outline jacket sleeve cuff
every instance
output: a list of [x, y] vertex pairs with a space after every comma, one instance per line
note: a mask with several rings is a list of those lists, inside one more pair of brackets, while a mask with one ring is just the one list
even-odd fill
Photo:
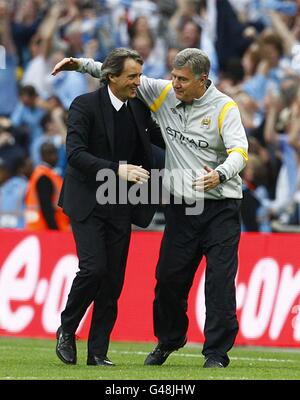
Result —
[[116, 173], [114, 174], [118, 175], [119, 163], [113, 162], [111, 162], [110, 165], [110, 169], [111, 169]]

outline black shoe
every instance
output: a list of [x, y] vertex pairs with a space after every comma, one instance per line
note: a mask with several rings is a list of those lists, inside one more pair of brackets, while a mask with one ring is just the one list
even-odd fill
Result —
[[158, 344], [155, 348], [146, 358], [144, 362], [144, 365], [162, 365], [166, 360], [171, 353], [178, 350], [178, 349], [183, 347], [186, 344], [187, 340], [186, 337], [182, 344], [174, 348], [169, 348], [165, 346], [161, 343], [158, 343]]
[[61, 361], [67, 364], [76, 364], [77, 360], [77, 355], [75, 339], [75, 334], [72, 334], [64, 332], [61, 326], [60, 326], [57, 331], [56, 336], [57, 339], [56, 352], [57, 355]]
[[206, 359], [204, 364], [203, 367], [204, 368], [224, 368], [228, 365], [224, 365], [222, 362], [215, 359], [211, 357]]
[[93, 355], [89, 355], [87, 359], [87, 365], [100, 366], [105, 366], [109, 367], [114, 366], [116, 365], [112, 362], [106, 357], [99, 356]]

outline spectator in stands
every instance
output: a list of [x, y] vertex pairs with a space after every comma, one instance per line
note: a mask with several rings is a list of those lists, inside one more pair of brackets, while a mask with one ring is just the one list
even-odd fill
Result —
[[24, 75], [22, 81], [22, 85], [29, 85], [34, 86], [39, 96], [46, 99], [48, 97], [53, 94], [52, 80], [48, 78], [49, 70], [52, 66], [51, 59], [51, 53], [53, 49], [54, 41], [54, 34], [58, 26], [59, 17], [63, 11], [63, 8], [61, 4], [56, 3], [49, 8], [48, 12], [40, 25], [36, 35], [33, 36], [30, 43], [31, 55], [31, 59], [24, 69]]
[[271, 229], [268, 211], [264, 205], [266, 200], [268, 200], [268, 193], [265, 184], [267, 174], [266, 173], [266, 166], [261, 158], [257, 155], [253, 154], [249, 154], [249, 158], [246, 166], [242, 173], [243, 183], [243, 200], [241, 209], [242, 225], [243, 231], [270, 232]]
[[8, 180], [10, 175], [9, 170], [9, 169], [2, 158], [0, 158], [0, 185], [2, 185]]
[[11, 23], [13, 38], [15, 45], [16, 45], [19, 62], [19, 65], [24, 69], [31, 58], [31, 55], [29, 49], [29, 45], [32, 38], [36, 33], [45, 15], [47, 3], [35, 0], [25, 0], [23, 1], [14, 2], [17, 9], [11, 10], [13, 13], [11, 19]]
[[14, 161], [13, 171], [7, 165], [7, 173], [10, 177], [0, 186], [0, 228], [16, 228], [21, 229], [25, 227], [25, 221], [24, 217], [25, 207], [25, 197], [28, 181], [33, 169], [31, 159], [25, 156], [23, 156]]
[[53, 67], [61, 57], [66, 55], [66, 51], [72, 46], [72, 48], [76, 54], [83, 55], [81, 52], [82, 48], [80, 22], [74, 22], [69, 26], [65, 33], [66, 37], [66, 41], [60, 41], [56, 38], [55, 33], [58, 29], [61, 18], [66, 9], [64, 5], [56, 3], [50, 8], [37, 33], [33, 38], [32, 47], [33, 52], [31, 60], [25, 69], [22, 81], [23, 85], [30, 85], [34, 87], [41, 98], [46, 99], [53, 95], [58, 96], [67, 110], [75, 97], [87, 91], [87, 82], [86, 78], [75, 74], [68, 75], [64, 74], [56, 78], [50, 76], [50, 72]]
[[198, 23], [197, 23], [192, 19], [188, 19], [186, 20], [182, 20], [179, 25], [178, 28], [177, 43], [183, 48], [199, 48], [200, 46], [201, 34], [201, 28]]
[[153, 35], [153, 32], [150, 27], [148, 19], [144, 16], [142, 15], [138, 17], [130, 24], [129, 23], [128, 32], [131, 40], [136, 36], [143, 35], [141, 36], [148, 35]]
[[65, 32], [65, 37], [66, 41], [68, 44], [68, 53], [71, 54], [77, 54], [78, 58], [83, 56], [83, 48], [84, 42], [83, 44], [82, 29], [82, 24], [80, 20], [79, 21], [77, 20], [68, 25]]
[[280, 37], [282, 39], [285, 52], [285, 68], [295, 70], [299, 75], [300, 69], [300, 55], [299, 51], [300, 47], [300, 12], [297, 13], [297, 8], [296, 4], [292, 4], [295, 8], [293, 13], [289, 16], [284, 13], [273, 10], [269, 10], [268, 16], [270, 17], [271, 25], [274, 30]]
[[273, 93], [269, 93], [268, 98], [268, 105], [264, 130], [264, 139], [267, 144], [270, 158], [280, 158], [280, 167], [276, 181], [275, 196], [266, 205], [271, 215], [281, 223], [289, 225], [293, 211], [290, 205], [294, 204], [295, 195], [298, 190], [299, 168], [299, 128], [298, 124], [299, 120], [299, 99], [298, 95], [300, 82], [299, 76], [286, 76], [281, 83], [280, 91], [277, 95]]
[[50, 142], [54, 144], [58, 150], [58, 159], [57, 163], [54, 167], [56, 172], [63, 176], [64, 171], [66, 164], [66, 158], [65, 145], [66, 133], [65, 114], [64, 109], [60, 107], [56, 107], [56, 108], [49, 112], [42, 118], [41, 125], [43, 129], [43, 134], [39, 137], [34, 140], [31, 147], [31, 157], [35, 166], [39, 165], [41, 162], [41, 156], [40, 149], [42, 144], [46, 142]]
[[219, 80], [217, 85], [218, 89], [229, 95], [231, 94], [234, 97], [236, 94], [236, 90], [235, 90], [243, 80], [245, 75], [244, 69], [242, 64], [240, 60], [236, 59], [231, 59], [231, 60], [228, 64], [228, 69], [225, 71], [221, 72], [219, 76]]
[[28, 188], [25, 199], [25, 213], [26, 229], [31, 230], [57, 230], [68, 231], [70, 227], [68, 218], [58, 206], [57, 204], [62, 185], [62, 179], [53, 169], [57, 162], [58, 158], [58, 151], [54, 144], [50, 143], [44, 143], [41, 147], [41, 153], [42, 163], [35, 168], [31, 176], [28, 184]]
[[40, 124], [41, 120], [45, 113], [45, 110], [40, 107], [39, 98], [37, 92], [33, 86], [28, 85], [20, 88], [20, 100], [17, 106], [12, 114], [11, 119], [13, 127], [20, 128], [26, 133], [28, 140], [29, 148], [35, 139], [42, 135], [42, 129]]
[[256, 33], [256, 29], [247, 32], [248, 24], [240, 21], [237, 14], [228, 0], [215, 1], [215, 41], [214, 43], [217, 54], [218, 62], [220, 71], [227, 71], [227, 62], [233, 58], [241, 58], [246, 50], [252, 42]]
[[14, 165], [15, 161], [25, 155], [25, 151], [23, 147], [19, 144], [17, 140], [18, 138], [17, 134], [14, 130], [11, 125], [11, 121], [6, 118], [0, 118], [0, 157], [5, 163], [11, 171], [14, 169]]
[[283, 71], [280, 65], [280, 61], [283, 55], [283, 43], [279, 36], [270, 31], [265, 31], [260, 36], [258, 40], [262, 58], [258, 65], [256, 72], [253, 77], [247, 80], [242, 86], [242, 90], [248, 98], [244, 103], [238, 102], [242, 109], [246, 111], [248, 107], [252, 107], [256, 112], [253, 113], [252, 124], [249, 128], [257, 127], [261, 123], [264, 118], [265, 111], [264, 108], [264, 102], [269, 91], [279, 91], [280, 84], [283, 77]]
[[176, 56], [180, 50], [183, 50], [179, 47], [172, 47], [172, 46], [168, 48], [165, 59], [165, 71], [163, 77], [163, 79], [166, 79], [171, 80], [171, 72], [173, 68], [173, 63]]
[[9, 12], [7, 4], [1, 0], [0, 3], [0, 42], [1, 50], [3, 50], [0, 55], [4, 59], [0, 59], [0, 117], [2, 116], [9, 117], [16, 106], [18, 98], [17, 87], [15, 78], [17, 62], [16, 51], [14, 43], [12, 39], [9, 21]]
[[132, 48], [138, 52], [144, 60], [143, 71], [147, 76], [154, 78], [160, 78], [164, 76], [165, 70], [164, 60], [162, 57], [158, 57], [154, 50], [155, 45], [154, 40], [152, 36], [142, 34], [144, 35], [138, 35], [133, 37], [131, 45], [132, 45]]

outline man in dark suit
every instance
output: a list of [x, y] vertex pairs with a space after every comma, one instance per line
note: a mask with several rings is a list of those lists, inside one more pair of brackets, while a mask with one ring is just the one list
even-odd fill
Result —
[[68, 120], [68, 131], [66, 145], [68, 164], [59, 203], [70, 219], [79, 259], [79, 269], [73, 282], [65, 308], [61, 315], [61, 325], [58, 329], [56, 351], [58, 357], [66, 364], [75, 364], [77, 360], [75, 337], [75, 332], [89, 305], [93, 302], [93, 311], [88, 340], [88, 350], [87, 365], [114, 366], [107, 356], [110, 335], [117, 316], [117, 302], [122, 289], [131, 231], [131, 223], [145, 227], [150, 223], [155, 211], [154, 206], [134, 206], [130, 204], [99, 204], [99, 199], [96, 194], [99, 183], [96, 179], [98, 171], [113, 171], [117, 178], [117, 194], [121, 189], [120, 182], [147, 184], [150, 169], [154, 168], [151, 142], [163, 147], [164, 143], [159, 128], [152, 119], [149, 109], [136, 97], [136, 90], [139, 85], [143, 61], [137, 52], [125, 49], [115, 49], [107, 57], [102, 68], [101, 87], [97, 91], [77, 97], [71, 105]]

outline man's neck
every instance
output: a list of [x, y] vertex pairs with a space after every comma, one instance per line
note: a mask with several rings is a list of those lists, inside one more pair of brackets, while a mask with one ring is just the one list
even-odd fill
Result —
[[119, 100], [123, 102], [123, 103], [125, 102], [116, 91], [114, 87], [110, 85], [108, 85], [108, 89], [110, 93], [111, 94]]
[[200, 89], [198, 95], [197, 99], [200, 99], [205, 93], [207, 89], [206, 83], [201, 89], [201, 91]]
[[111, 87], [108, 84], [108, 91], [110, 99], [111, 102], [114, 108], [118, 111], [119, 111], [121, 107], [122, 107], [124, 103], [127, 104], [127, 100], [125, 101], [124, 101], [117, 96], [116, 95], [113, 91]]

